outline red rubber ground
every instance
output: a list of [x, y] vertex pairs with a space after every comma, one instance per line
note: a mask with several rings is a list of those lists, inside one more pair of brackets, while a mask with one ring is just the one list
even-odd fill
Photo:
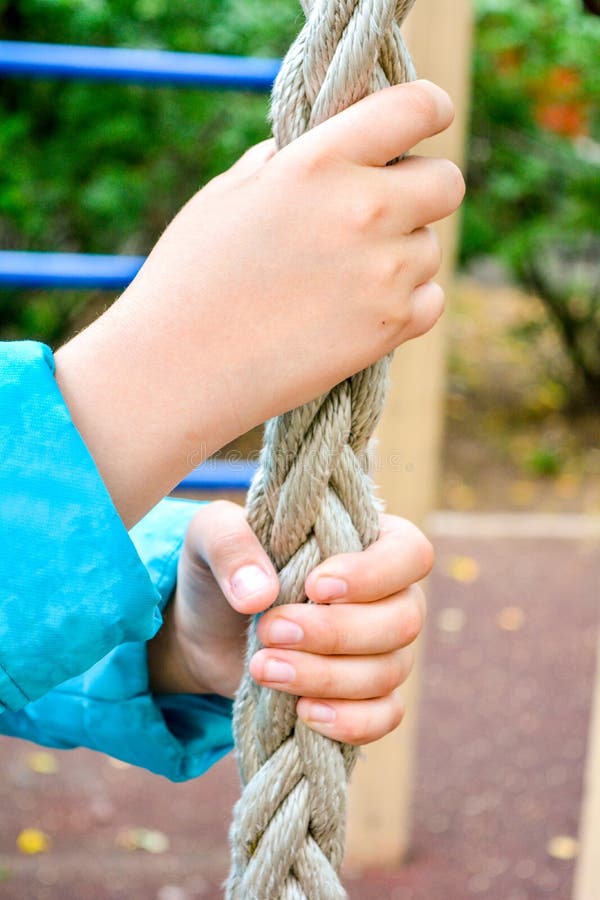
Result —
[[[415, 802], [415, 825], [412, 857], [399, 873], [346, 871], [345, 880], [352, 900], [463, 900], [477, 896], [491, 900], [569, 900], [575, 861], [556, 858], [547, 851], [552, 838], [577, 836], [600, 598], [600, 557], [598, 545], [569, 541], [446, 539], [437, 540], [438, 564], [432, 583]], [[27, 764], [32, 745], [0, 739], [0, 899], [5, 900], [191, 900], [217, 898], [227, 867], [226, 828], [238, 785], [230, 759], [197, 783], [175, 786], [135, 769], [116, 769], [108, 760], [86, 751], [56, 754], [60, 767], [56, 774], [36, 774]], [[137, 826], [161, 831], [169, 837], [170, 851], [158, 854], [128, 850], [117, 845], [122, 829]], [[27, 857], [16, 850], [16, 836], [26, 827], [40, 828], [52, 838], [49, 852]], [[472, 583], [461, 583], [447, 574], [457, 554], [477, 560], [481, 575]], [[523, 613], [504, 613], [504, 630], [497, 619], [506, 607], [519, 607]]]

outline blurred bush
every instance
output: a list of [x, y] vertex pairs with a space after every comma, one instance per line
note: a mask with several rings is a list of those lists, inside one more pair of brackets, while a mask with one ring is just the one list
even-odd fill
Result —
[[[116, 253], [146, 253], [175, 212], [205, 182], [231, 164], [250, 145], [268, 136], [266, 95], [82, 82], [43, 81], [21, 78], [3, 78], [0, 100], [0, 157], [4, 162], [0, 187], [0, 248]], [[184, 51], [281, 56], [298, 28], [299, 6], [292, 0], [133, 0], [0, 0], [0, 35], [5, 39], [112, 46], [138, 46]], [[4, 338], [29, 336], [57, 343], [85, 316], [85, 306], [102, 307], [109, 295], [86, 292], [37, 292], [3, 291], [0, 303], [0, 332]]]
[[474, 85], [468, 173], [469, 189], [465, 206], [461, 254], [463, 263], [483, 254], [502, 258], [524, 285], [541, 295], [588, 398], [600, 400], [600, 107], [600, 20], [584, 11], [580, 0], [553, 0], [552, 4], [531, 0], [476, 0], [477, 24], [474, 57]]

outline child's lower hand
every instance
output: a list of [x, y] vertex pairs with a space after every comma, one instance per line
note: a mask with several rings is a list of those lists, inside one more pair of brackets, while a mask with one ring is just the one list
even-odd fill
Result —
[[158, 692], [173, 691], [212, 693], [233, 696], [242, 675], [247, 615], [267, 609], [257, 628], [264, 647], [251, 661], [251, 675], [261, 684], [299, 696], [297, 714], [314, 729], [333, 739], [363, 745], [393, 730], [400, 723], [404, 709], [398, 689], [410, 672], [413, 654], [409, 647], [421, 630], [426, 609], [422, 589], [415, 583], [427, 575], [434, 561], [431, 545], [415, 526], [398, 517], [382, 515], [380, 539], [363, 553], [339, 555], [319, 565], [307, 578], [306, 591], [313, 604], [296, 604], [268, 609], [279, 593], [275, 570], [248, 525], [241, 507], [221, 501], [201, 509], [190, 525], [180, 563], [176, 596], [165, 616], [165, 624], [149, 647], [149, 664], [153, 689]]

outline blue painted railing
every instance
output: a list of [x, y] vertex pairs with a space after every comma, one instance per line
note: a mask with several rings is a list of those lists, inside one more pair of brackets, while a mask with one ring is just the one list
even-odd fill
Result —
[[65, 289], [88, 288], [117, 290], [126, 286], [135, 276], [144, 261], [144, 257], [136, 256], [16, 251], [0, 251], [0, 286], [9, 286], [25, 288], [61, 288]]
[[210, 460], [193, 470], [179, 486], [180, 489], [211, 491], [227, 490], [232, 491], [243, 491], [247, 489], [257, 468], [257, 462], [241, 460], [232, 461], [215, 459]]
[[96, 47], [22, 42], [0, 41], [0, 73], [12, 75], [27, 75], [39, 78], [65, 78], [83, 80], [111, 80], [159, 85], [189, 86], [226, 89], [261, 91], [269, 91], [281, 63], [276, 59], [189, 53], [155, 50]]
[[[91, 47], [39, 43], [0, 41], [0, 75], [103, 81], [114, 81], [153, 85], [165, 85], [258, 91], [269, 91], [280, 65], [280, 60], [271, 59], [184, 53], [156, 50]], [[0, 251], [0, 287], [43, 288], [72, 288], [121, 289], [131, 281], [143, 263], [144, 257], [13, 251]], [[254, 462], [210, 460], [197, 468], [178, 486], [183, 490], [246, 490], [257, 467]]]
[[[105, 80], [140, 83], [154, 86], [168, 84], [181, 86], [260, 91], [269, 91], [280, 65], [280, 60], [274, 59], [187, 53], [157, 50], [93, 47], [39, 43], [0, 41], [0, 75], [46, 78]], [[0, 286], [27, 288], [76, 288], [121, 289], [134, 277], [144, 258], [103, 255], [31, 253], [24, 252], [0, 252]]]

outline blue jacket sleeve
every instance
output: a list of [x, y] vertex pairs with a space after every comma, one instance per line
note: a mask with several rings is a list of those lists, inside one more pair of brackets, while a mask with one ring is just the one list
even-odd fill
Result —
[[16, 710], [72, 676], [82, 673], [120, 643], [150, 638], [161, 622], [157, 607], [159, 595], [121, 521], [88, 450], [75, 427], [55, 381], [53, 356], [46, 346], [31, 342], [0, 343], [0, 593], [0, 709]]
[[[0, 732], [28, 739], [49, 746], [66, 749], [82, 746], [98, 750], [176, 781], [182, 781], [200, 775], [232, 748], [231, 700], [214, 695], [152, 695], [149, 690], [145, 642], [129, 642], [116, 648], [86, 673], [63, 684], [18, 712], [0, 715]], [[175, 587], [177, 563], [187, 526], [198, 505], [187, 501], [169, 499], [163, 501], [132, 530], [131, 538], [159, 594], [159, 607], [166, 604]]]
[[53, 357], [48, 347], [32, 342], [0, 343], [0, 397], [2, 402], [0, 492], [0, 708], [0, 731], [58, 747], [89, 746], [179, 780], [201, 773], [231, 747], [230, 702], [220, 697], [176, 695], [153, 698], [149, 693], [145, 644], [161, 624], [160, 608], [166, 603], [175, 583], [177, 559], [187, 524], [196, 507], [183, 501], [164, 501], [128, 535], [91, 457], [72, 422], [54, 378]]

